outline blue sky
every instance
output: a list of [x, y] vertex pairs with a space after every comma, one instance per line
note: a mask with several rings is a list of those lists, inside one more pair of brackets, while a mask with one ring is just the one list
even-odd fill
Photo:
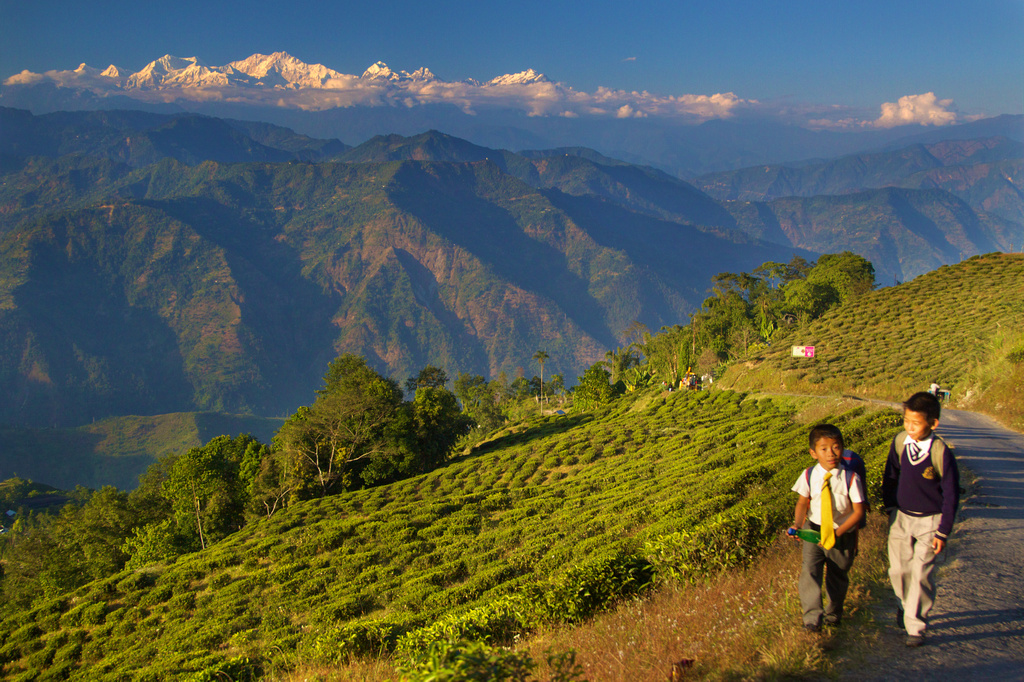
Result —
[[673, 2], [542, 2], [492, 3], [473, 1], [384, 0], [377, 2], [252, 1], [247, 3], [114, 1], [0, 0], [0, 79], [20, 72], [75, 68], [81, 61], [100, 69], [112, 63], [133, 71], [162, 55], [197, 56], [207, 64], [220, 65], [260, 52], [285, 51], [308, 63], [319, 63], [344, 73], [358, 74], [378, 59], [407, 72], [425, 65], [443, 80], [484, 79], [532, 68], [576, 89], [593, 93], [599, 86], [667, 95], [734, 93], [740, 98], [796, 107], [807, 105], [852, 107], [877, 116], [882, 103], [931, 92], [965, 117], [1024, 113], [1024, 0], [937, 0], [757, 1]]

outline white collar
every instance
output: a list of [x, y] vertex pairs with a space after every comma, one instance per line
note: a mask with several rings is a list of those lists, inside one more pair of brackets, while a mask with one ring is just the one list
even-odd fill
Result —
[[912, 457], [908, 451], [908, 458], [912, 464], [917, 465], [929, 455], [931, 445], [934, 438], [934, 431], [926, 438], [918, 442], [908, 435], [905, 446], [912, 443], [916, 445], [918, 449], [917, 455], [913, 456]]
[[833, 478], [837, 478], [841, 476], [841, 472], [844, 470], [841, 464], [836, 466], [836, 468], [830, 470], [826, 470], [820, 463], [816, 463], [815, 467], [820, 471], [822, 476], [824, 476], [824, 473], [830, 473]]

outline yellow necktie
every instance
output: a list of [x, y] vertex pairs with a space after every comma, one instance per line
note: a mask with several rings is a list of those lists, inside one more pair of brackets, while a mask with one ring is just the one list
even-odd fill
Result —
[[835, 537], [833, 523], [833, 514], [830, 484], [829, 480], [832, 476], [831, 472], [826, 472], [823, 481], [821, 499], [821, 539], [820, 544], [825, 549], [831, 549], [835, 543]]

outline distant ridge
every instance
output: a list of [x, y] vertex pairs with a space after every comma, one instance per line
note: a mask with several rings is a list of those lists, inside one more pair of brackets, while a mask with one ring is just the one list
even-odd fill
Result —
[[354, 146], [380, 134], [414, 135], [433, 128], [489, 148], [523, 149], [586, 146], [608, 156], [657, 167], [681, 178], [763, 164], [790, 163], [906, 146], [908, 138], [922, 143], [1000, 135], [1024, 142], [1024, 116], [1006, 116], [945, 126], [921, 133], [919, 126], [837, 132], [752, 116], [759, 103], [726, 93], [675, 96], [604, 88], [588, 93], [533, 69], [477, 79], [447, 80], [421, 65], [409, 72], [378, 61], [357, 73], [346, 73], [321, 64], [309, 64], [285, 52], [259, 53], [216, 67], [197, 57], [162, 56], [135, 72], [114, 64], [102, 69], [82, 64], [75, 69], [2, 75], [0, 105], [47, 113], [60, 110], [135, 108], [170, 114], [184, 110], [230, 119], [257, 120], [283, 126], [312, 137], [337, 139]]

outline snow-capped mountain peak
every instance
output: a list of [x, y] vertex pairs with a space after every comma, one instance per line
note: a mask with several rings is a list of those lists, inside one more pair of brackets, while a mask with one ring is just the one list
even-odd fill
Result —
[[507, 74], [490, 80], [484, 85], [492, 85], [496, 86], [507, 85], [519, 85], [543, 82], [551, 82], [545, 75], [530, 68], [524, 71], [514, 74]]
[[390, 82], [394, 83], [410, 81], [429, 81], [436, 80], [436, 76], [426, 67], [422, 67], [411, 73], [402, 70], [397, 72], [390, 69], [384, 61], [379, 61], [366, 69], [360, 78], [364, 80], [370, 80]]
[[255, 54], [244, 60], [229, 63], [227, 67], [256, 80], [256, 84], [266, 87], [278, 87], [301, 88], [306, 87], [321, 88], [328, 80], [344, 77], [341, 73], [328, 68], [320, 64], [308, 64], [292, 56], [286, 52], [275, 52], [269, 55]]
[[426, 67], [422, 67], [408, 75], [412, 80], [427, 81], [436, 80], [436, 76]]
[[396, 81], [401, 79], [400, 75], [394, 72], [382, 61], [378, 61], [366, 69], [360, 77], [361, 79], [370, 80]]
[[128, 79], [126, 87], [138, 89], [157, 88], [164, 85], [169, 76], [185, 70], [190, 67], [200, 67], [201, 63], [196, 57], [186, 58], [179, 58], [168, 54], [150, 63], [140, 71], [131, 75]]

